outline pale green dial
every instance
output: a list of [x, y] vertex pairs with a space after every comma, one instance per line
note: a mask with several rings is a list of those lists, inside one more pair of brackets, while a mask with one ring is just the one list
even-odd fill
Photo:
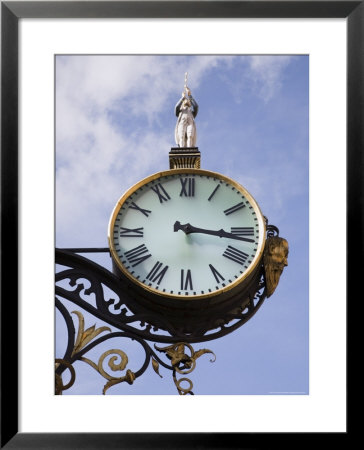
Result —
[[231, 288], [244, 279], [256, 266], [262, 254], [265, 236], [264, 219], [256, 202], [243, 188], [232, 180], [216, 173], [199, 170], [180, 169], [157, 174], [143, 181], [132, 188], [121, 198], [112, 215], [109, 230], [109, 237], [112, 254], [122, 272], [137, 283], [164, 296], [200, 297], [208, 296]]

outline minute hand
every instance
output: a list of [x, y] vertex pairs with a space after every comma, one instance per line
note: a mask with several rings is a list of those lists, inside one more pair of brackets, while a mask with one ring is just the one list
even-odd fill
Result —
[[178, 221], [176, 221], [174, 225], [174, 230], [176, 233], [179, 229], [183, 231], [187, 234], [195, 233], [199, 233], [217, 236], [221, 238], [222, 237], [249, 242], [256, 242], [252, 239], [246, 238], [238, 236], [235, 234], [227, 232], [222, 229], [218, 230], [211, 230], [199, 228], [195, 227], [188, 223], [186, 224], [182, 224]]

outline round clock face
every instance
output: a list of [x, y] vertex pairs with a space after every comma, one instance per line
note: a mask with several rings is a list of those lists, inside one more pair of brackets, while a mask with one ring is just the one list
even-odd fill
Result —
[[263, 216], [256, 202], [244, 188], [229, 178], [213, 172], [194, 169], [179, 169], [155, 174], [141, 181], [126, 192], [118, 202], [111, 216], [109, 227], [109, 244], [112, 256], [120, 271], [135, 283], [148, 290], [163, 296], [183, 298], [187, 299], [209, 297], [230, 289], [236, 286], [248, 277], [257, 266], [261, 258], [265, 240], [265, 224]]

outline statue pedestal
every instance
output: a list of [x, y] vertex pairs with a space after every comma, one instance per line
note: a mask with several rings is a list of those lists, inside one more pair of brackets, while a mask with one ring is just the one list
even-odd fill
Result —
[[200, 167], [201, 154], [197, 147], [172, 147], [169, 153], [169, 157], [170, 169], [188, 168], [192, 168], [199, 169]]

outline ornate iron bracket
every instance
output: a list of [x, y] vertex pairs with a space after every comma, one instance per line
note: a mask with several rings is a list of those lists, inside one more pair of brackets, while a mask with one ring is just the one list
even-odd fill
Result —
[[[102, 392], [104, 395], [110, 387], [123, 382], [133, 384], [134, 380], [143, 374], [151, 362], [154, 371], [161, 377], [158, 369], [162, 366], [172, 371], [174, 382], [180, 395], [193, 394], [192, 390], [193, 384], [188, 378], [177, 379], [176, 374], [186, 374], [192, 372], [196, 365], [196, 359], [206, 353], [213, 353], [209, 350], [203, 349], [195, 352], [190, 344], [178, 343], [162, 348], [155, 346], [156, 350], [165, 354], [172, 363], [166, 364], [147, 343], [142, 339], [126, 332], [112, 332], [109, 327], [103, 326], [98, 328], [94, 325], [85, 330], [85, 322], [83, 314], [79, 311], [69, 312], [56, 296], [56, 307], [60, 312], [65, 320], [68, 331], [68, 345], [64, 357], [55, 361], [55, 394], [60, 395], [64, 391], [72, 387], [76, 379], [76, 375], [73, 363], [77, 361], [82, 361], [88, 364], [107, 380]], [[101, 354], [97, 363], [84, 356], [88, 352], [99, 344], [113, 338], [128, 338], [138, 342], [145, 351], [145, 359], [140, 369], [134, 373], [129, 368], [124, 376], [117, 377], [106, 371], [103, 363], [108, 359], [109, 369], [114, 372], [125, 370], [128, 363], [128, 356], [122, 349], [111, 349]], [[63, 385], [62, 374], [65, 370], [70, 370], [71, 378], [67, 385]], [[71, 314], [78, 316], [79, 325], [76, 338], [76, 333]], [[180, 383], [186, 380], [189, 384], [188, 388], [183, 388]], [[190, 352], [189, 356], [185, 351], [186, 347]], [[98, 337], [105, 332], [109, 334]]]
[[[56, 264], [61, 266], [55, 277], [56, 307], [61, 314], [66, 324], [68, 332], [68, 343], [63, 357], [56, 359], [55, 380], [55, 393], [59, 395], [73, 385], [76, 379], [76, 374], [73, 365], [76, 361], [81, 361], [89, 365], [106, 380], [102, 393], [105, 394], [110, 387], [124, 382], [131, 384], [146, 371], [150, 364], [159, 377], [161, 367], [171, 371], [174, 383], [180, 395], [192, 394], [193, 382], [188, 378], [184, 377], [177, 379], [178, 375], [190, 374], [196, 368], [196, 360], [201, 356], [209, 353], [214, 356], [211, 362], [215, 361], [215, 355], [211, 350], [203, 349], [195, 351], [191, 344], [213, 340], [232, 332], [247, 322], [258, 310], [266, 298], [265, 274], [262, 266], [259, 284], [255, 294], [244, 308], [239, 308], [233, 313], [226, 314], [219, 326], [212, 330], [203, 327], [193, 333], [183, 333], [175, 328], [167, 319], [150, 313], [134, 314], [128, 307], [125, 300], [126, 287], [113, 273], [96, 263], [76, 253], [83, 252], [107, 251], [107, 249], [56, 249]], [[127, 368], [129, 356], [120, 348], [115, 348], [102, 353], [97, 362], [85, 356], [93, 348], [113, 338], [126, 338], [138, 343], [144, 351], [145, 356], [144, 361], [140, 368], [134, 372]], [[70, 301], [77, 307], [87, 312], [107, 325], [98, 327], [94, 325], [85, 329], [85, 319], [80, 310], [69, 312], [64, 304], [64, 300]], [[278, 228], [267, 224], [267, 237], [278, 235]], [[63, 384], [62, 373], [70, 371], [70, 382]], [[77, 334], [72, 315], [78, 318], [78, 327]], [[162, 347], [155, 345], [153, 350], [149, 342], [169, 345]], [[156, 351], [163, 354], [170, 362], [163, 361]], [[113, 373], [127, 370], [122, 376], [117, 376]], [[187, 387], [183, 387], [181, 383], [187, 383]], [[104, 369], [107, 361], [108, 369]], [[112, 332], [111, 327], [117, 330]]]

